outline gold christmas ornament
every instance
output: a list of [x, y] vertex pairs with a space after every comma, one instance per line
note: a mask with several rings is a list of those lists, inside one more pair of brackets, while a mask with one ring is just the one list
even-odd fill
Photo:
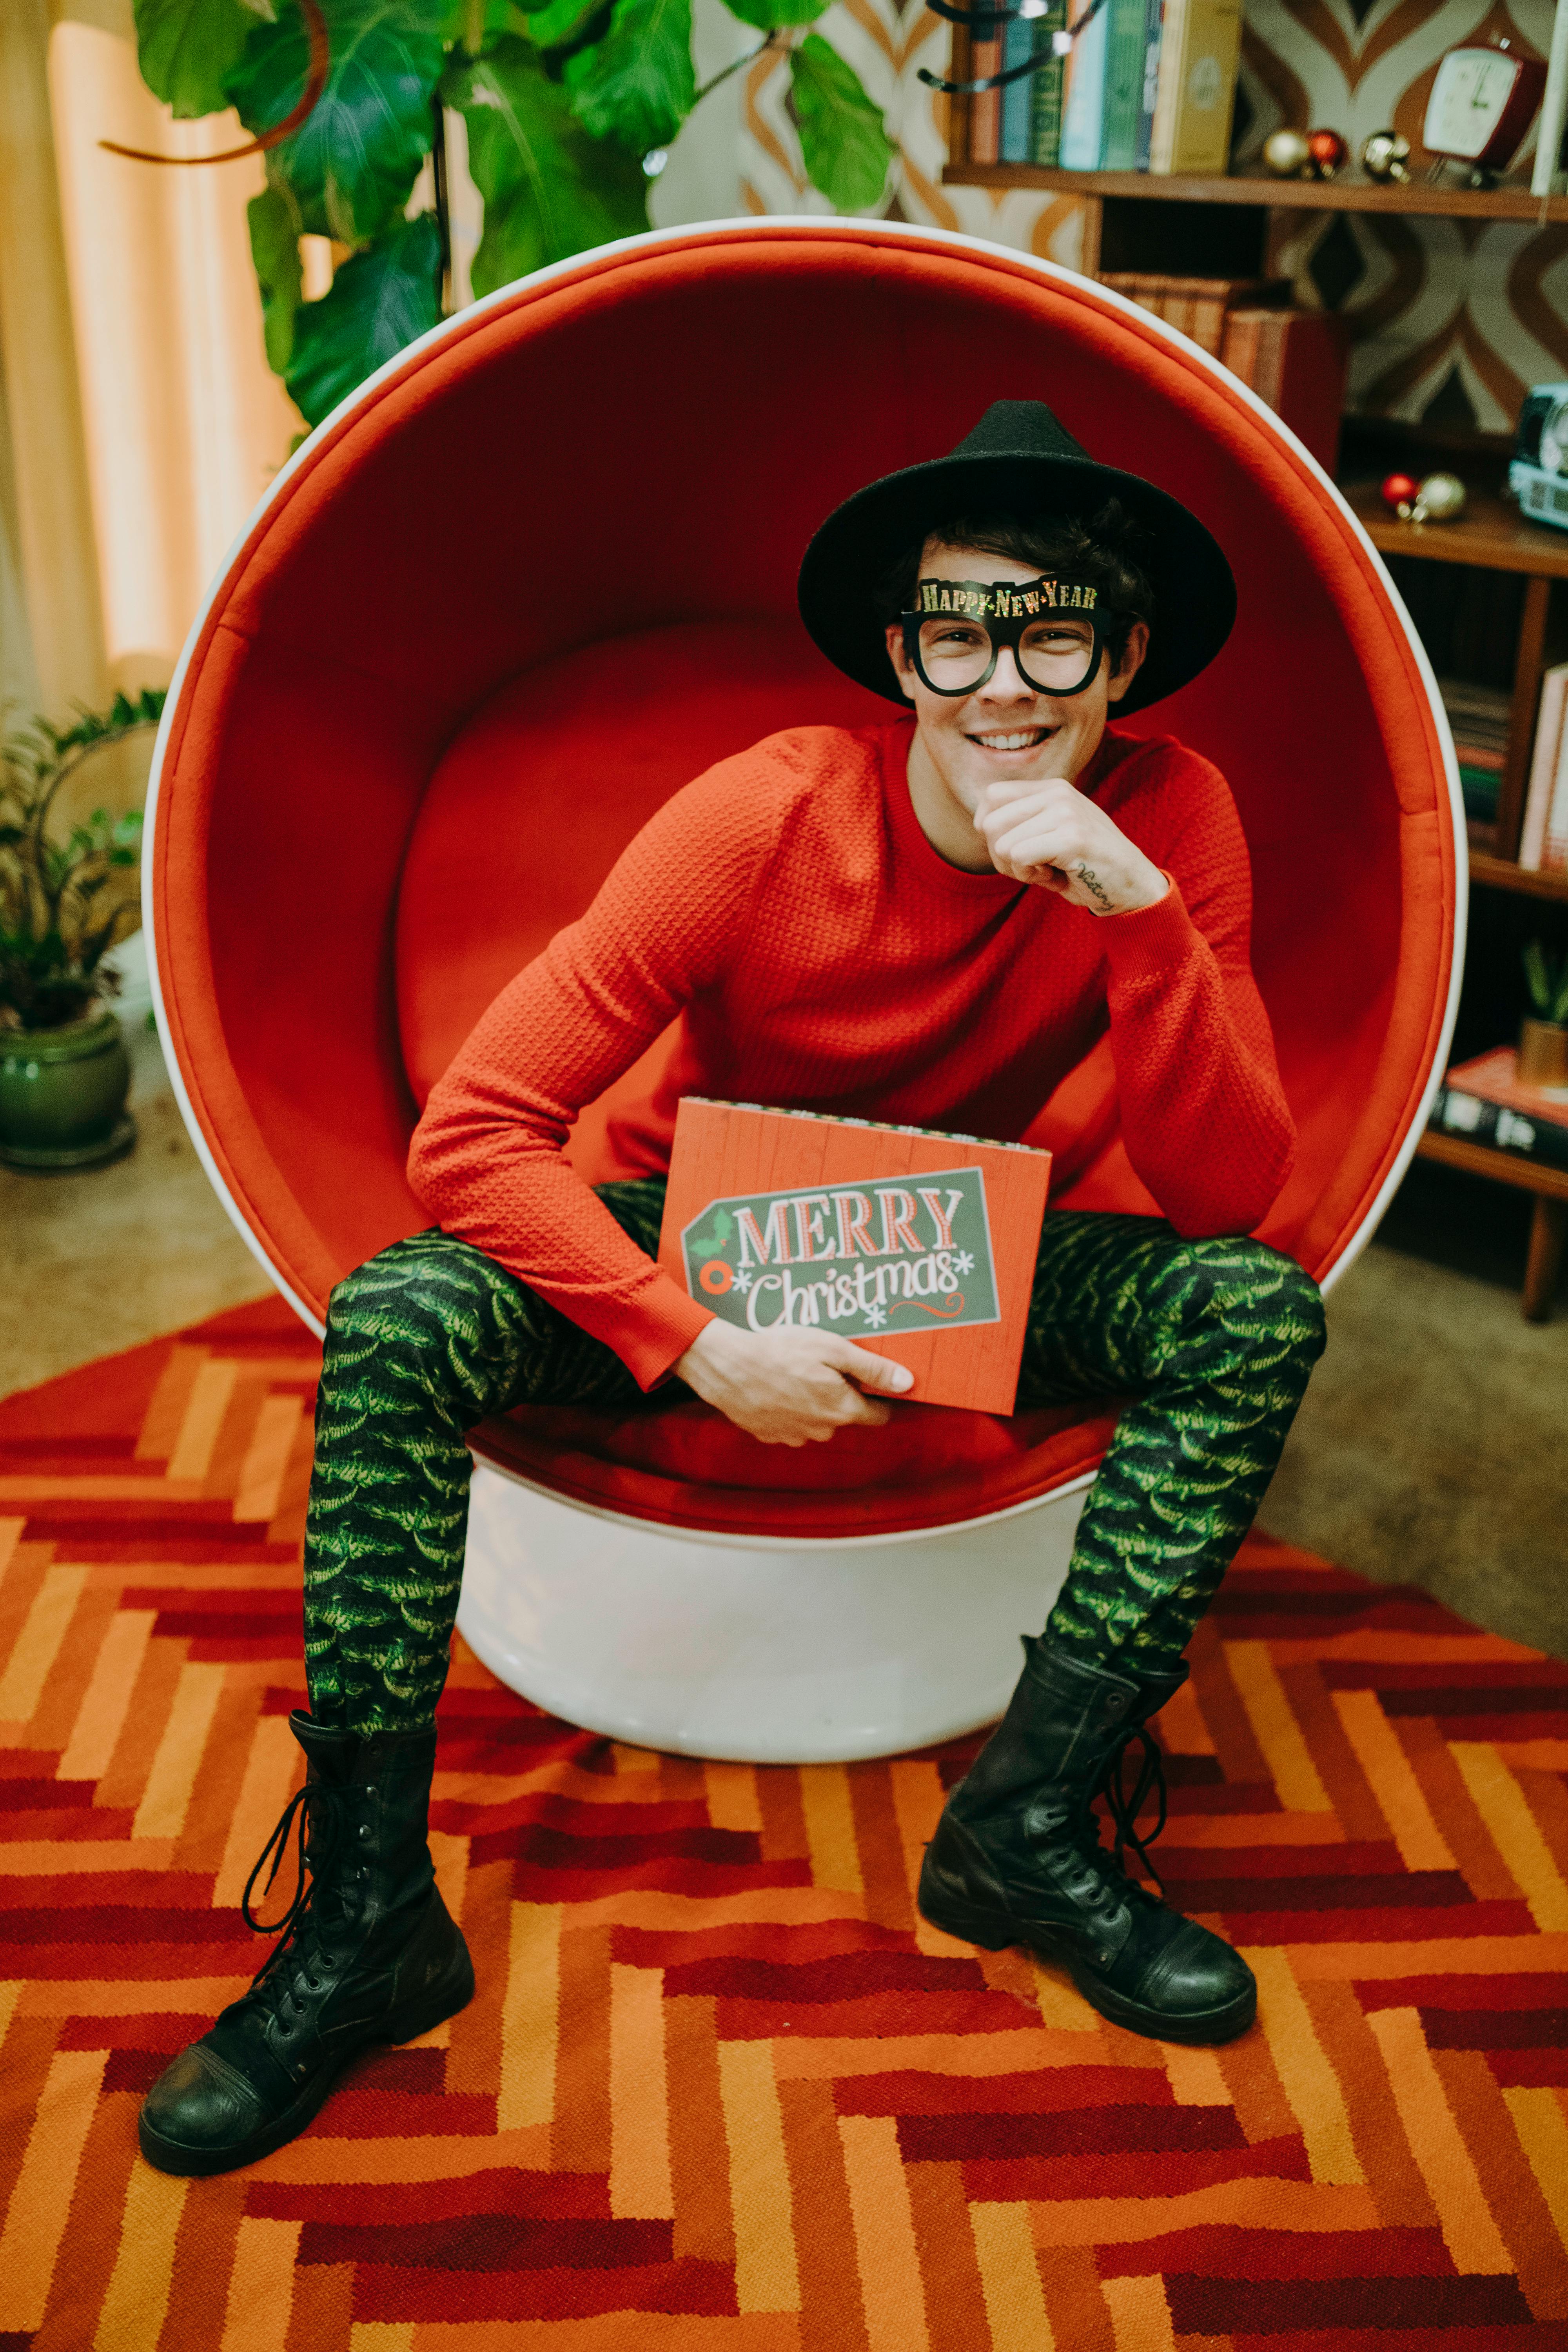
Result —
[[1457, 520], [1463, 511], [1467, 501], [1465, 484], [1452, 473], [1438, 471], [1427, 476], [1419, 483], [1415, 500], [1400, 502], [1395, 510], [1401, 520], [1416, 523], [1443, 523]]
[[1382, 184], [1401, 184], [1409, 182], [1412, 176], [1407, 167], [1410, 152], [1409, 141], [1401, 133], [1391, 129], [1371, 134], [1363, 143], [1360, 152], [1360, 163], [1370, 178]]
[[1265, 165], [1271, 173], [1281, 178], [1300, 177], [1311, 163], [1311, 152], [1306, 134], [1292, 129], [1279, 129], [1271, 133], [1265, 142], [1262, 151]]

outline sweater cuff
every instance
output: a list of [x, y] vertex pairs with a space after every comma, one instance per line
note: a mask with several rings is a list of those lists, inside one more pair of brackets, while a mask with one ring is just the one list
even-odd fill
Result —
[[1105, 939], [1108, 958], [1117, 980], [1130, 982], [1158, 977], [1187, 961], [1200, 940], [1173, 877], [1167, 876], [1168, 887], [1163, 898], [1150, 906], [1103, 918], [1099, 927]]
[[653, 1390], [669, 1378], [673, 1366], [709, 1323], [715, 1319], [712, 1312], [689, 1297], [662, 1268], [656, 1285], [637, 1301], [635, 1322], [610, 1342], [645, 1392]]

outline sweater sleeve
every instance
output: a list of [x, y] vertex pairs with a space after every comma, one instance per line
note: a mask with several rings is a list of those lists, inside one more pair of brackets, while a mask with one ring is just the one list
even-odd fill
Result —
[[1130, 808], [1126, 829], [1173, 877], [1164, 899], [1131, 913], [1104, 918], [1110, 1024], [1125, 1143], [1132, 1165], [1176, 1230], [1190, 1238], [1250, 1232], [1261, 1223], [1284, 1186], [1294, 1159], [1295, 1128], [1279, 1077], [1271, 1030], [1250, 966], [1251, 873], [1243, 833], [1228, 788], [1210, 764], [1173, 745], [1165, 761], [1185, 771], [1164, 805], [1183, 811], [1174, 824], [1141, 825]]
[[761, 746], [710, 771], [671, 798], [627, 847], [584, 916], [566, 929], [494, 999], [431, 1094], [409, 1150], [408, 1181], [443, 1230], [477, 1246], [586, 1331], [615, 1349], [645, 1390], [658, 1384], [711, 1317], [632, 1241], [563, 1155], [571, 1123], [659, 1035], [684, 1003], [718, 978], [740, 937], [773, 845], [779, 793], [769, 791], [768, 749]]

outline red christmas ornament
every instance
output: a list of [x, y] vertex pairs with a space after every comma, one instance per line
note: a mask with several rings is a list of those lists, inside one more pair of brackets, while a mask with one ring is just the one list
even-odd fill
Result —
[[1317, 176], [1326, 179], [1332, 177], [1349, 158], [1348, 143], [1339, 132], [1329, 129], [1320, 129], [1308, 133], [1308, 145], [1313, 169]]
[[1403, 473], [1395, 472], [1390, 474], [1381, 484], [1380, 495], [1386, 507], [1392, 511], [1396, 511], [1401, 503], [1412, 502], [1415, 498], [1418, 487], [1414, 478]]

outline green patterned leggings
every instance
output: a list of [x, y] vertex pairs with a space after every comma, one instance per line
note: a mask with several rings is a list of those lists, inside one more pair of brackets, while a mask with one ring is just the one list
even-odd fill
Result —
[[[1048, 1621], [1047, 1636], [1097, 1663], [1162, 1674], [1174, 1665], [1256, 1514], [1324, 1339], [1318, 1288], [1290, 1259], [1250, 1239], [1182, 1240], [1161, 1220], [1056, 1212], [1045, 1219], [1018, 1394], [1020, 1407], [1131, 1395], [1080, 1520], [1068, 1577]], [[463, 1433], [484, 1417], [521, 1402], [629, 1408], [641, 1394], [621, 1360], [472, 1246], [432, 1230], [390, 1246], [343, 1280], [332, 1293], [319, 1401], [305, 1557], [305, 1646], [312, 1710], [319, 1720], [364, 1733], [428, 1725], [444, 1681], [463, 1567], [470, 1461]], [[656, 1251], [665, 1183], [651, 1179], [599, 1188], [613, 1214], [651, 1255]]]

